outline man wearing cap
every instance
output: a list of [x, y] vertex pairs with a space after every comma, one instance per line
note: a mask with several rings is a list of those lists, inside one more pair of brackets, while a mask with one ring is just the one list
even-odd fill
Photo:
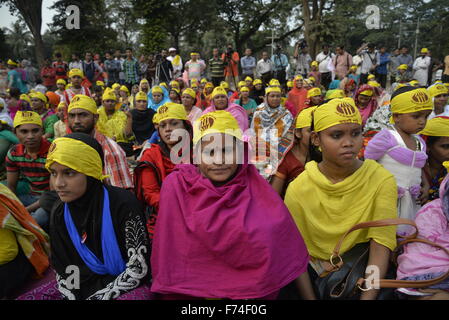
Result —
[[417, 57], [413, 65], [413, 72], [414, 70], [413, 78], [419, 81], [420, 86], [427, 86], [428, 77], [429, 69], [431, 62], [431, 58], [427, 55], [428, 51], [428, 49], [426, 48], [422, 48], [419, 57]]
[[82, 86], [82, 82], [84, 77], [84, 74], [82, 70], [78, 69], [71, 69], [69, 72], [69, 78], [72, 85], [71, 87], [66, 89], [64, 93], [64, 98], [67, 105], [69, 105], [74, 96], [80, 94], [85, 95], [90, 97], [92, 95], [88, 87]]
[[93, 137], [99, 142], [103, 149], [105, 166], [104, 167], [104, 173], [110, 177], [106, 181], [114, 186], [126, 189], [130, 189], [134, 187], [132, 179], [127, 162], [125, 153], [121, 147], [116, 142], [100, 133], [95, 128], [99, 118], [97, 107], [95, 102], [92, 98], [82, 95], [77, 95], [72, 101], [68, 109], [68, 123], [69, 127], [72, 132], [79, 132], [88, 134]]
[[254, 71], [256, 67], [256, 60], [252, 55], [252, 51], [249, 47], [245, 51], [245, 56], [241, 58], [242, 76], [244, 78], [249, 77], [253, 78], [254, 76]]
[[176, 78], [182, 77], [182, 73], [183, 65], [182, 58], [177, 53], [177, 49], [172, 47], [168, 50], [169, 55], [167, 58], [167, 60], [171, 62], [173, 67], [173, 79], [178, 79]]
[[[14, 132], [19, 140], [19, 144], [15, 145], [12, 149], [8, 151], [6, 158], [7, 180], [7, 186], [12, 192], [16, 193], [20, 200], [41, 227], [46, 227], [48, 224], [48, 213], [44, 210], [40, 208], [39, 200], [43, 193], [50, 189], [49, 181], [50, 179], [50, 174], [45, 168], [46, 158], [51, 144], [43, 137], [42, 119], [36, 112], [28, 111], [18, 111], [14, 119]], [[17, 193], [17, 188], [20, 176], [22, 177], [29, 183], [30, 189], [30, 193], [21, 195]]]
[[427, 121], [437, 116], [444, 116], [449, 117], [449, 104], [448, 106], [449, 89], [445, 85], [437, 83], [429, 87], [427, 90], [433, 102], [434, 109], [427, 119]]

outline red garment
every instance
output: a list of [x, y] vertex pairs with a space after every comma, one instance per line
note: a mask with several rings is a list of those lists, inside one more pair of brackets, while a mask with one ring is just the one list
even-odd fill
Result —
[[275, 175], [289, 183], [295, 179], [300, 173], [304, 171], [304, 166], [296, 157], [291, 150], [290, 150], [284, 158], [279, 166], [277, 171]]
[[52, 67], [43, 67], [41, 70], [41, 77], [43, 80], [43, 85], [47, 87], [51, 87], [56, 85], [56, 76], [55, 69]]
[[293, 111], [297, 114], [302, 111], [306, 107], [305, 104], [307, 97], [307, 90], [304, 88], [298, 89], [296, 86], [296, 80], [294, 80], [293, 84], [293, 88], [288, 94], [287, 102], [292, 106]]
[[237, 91], [235, 91], [231, 96], [229, 99], [230, 101], [230, 103], [234, 103], [235, 101], [235, 100], [239, 99], [239, 92]]
[[[238, 52], [234, 52], [232, 56], [232, 59], [225, 68], [225, 77], [232, 76], [236, 77], [237, 76], [239, 75], [238, 70], [238, 66], [240, 59]], [[223, 53], [222, 56], [222, 60], [225, 61], [226, 56], [227, 55]]]
[[54, 61], [52, 65], [52, 66], [55, 71], [56, 80], [62, 79], [67, 80], [68, 78], [67, 74], [69, 70], [68, 64], [66, 62], [62, 61]]
[[[160, 193], [160, 186], [158, 182], [157, 176], [153, 170], [149, 168], [142, 169], [142, 174], [141, 178], [145, 201], [146, 203], [154, 208], [158, 211], [159, 207]], [[151, 148], [146, 149], [141, 157], [140, 161], [145, 161], [153, 163], [159, 170], [160, 177], [162, 181], [174, 170], [175, 166], [168, 157], [164, 156], [162, 150], [159, 145], [155, 144], [151, 144]]]

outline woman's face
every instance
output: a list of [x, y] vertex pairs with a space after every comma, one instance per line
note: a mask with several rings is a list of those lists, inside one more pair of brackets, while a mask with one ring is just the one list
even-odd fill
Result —
[[31, 105], [32, 111], [37, 112], [41, 110], [44, 106], [44, 102], [41, 100], [37, 98], [32, 98], [31, 101]]
[[182, 104], [186, 107], [192, 107], [194, 102], [194, 100], [191, 96], [187, 94], [183, 94], [181, 98]]
[[261, 90], [263, 85], [262, 84], [258, 84], [255, 86], [256, 90]]
[[113, 100], [107, 99], [109, 100], [103, 100], [103, 105], [106, 111], [111, 111], [115, 110], [116, 102], [117, 101]]
[[429, 154], [430, 158], [434, 159], [436, 162], [441, 164], [446, 161], [449, 161], [449, 137], [440, 137], [433, 145], [429, 147]]
[[134, 85], [132, 88], [132, 94], [134, 95], [138, 93], [139, 91], [139, 86], [138, 85]]
[[162, 101], [163, 95], [160, 93], [154, 93], [152, 94], [154, 103], [158, 104], [158, 103]]
[[245, 92], [241, 92], [241, 97], [244, 98], [248, 98], [249, 96], [249, 92], [247, 91], [243, 91]]
[[304, 85], [303, 81], [304, 80], [300, 79], [295, 81], [296, 84], [296, 88], [301, 89]]
[[211, 180], [214, 185], [219, 186], [224, 184], [230, 180], [234, 175], [238, 168], [238, 163], [237, 144], [235, 138], [231, 139], [227, 138], [225, 134], [219, 133], [217, 134], [212, 134], [204, 137], [200, 143], [200, 149], [198, 155], [201, 156], [199, 167], [199, 169], [203, 176]]
[[179, 100], [177, 93], [174, 91], [170, 91], [170, 92], [169, 96], [170, 100], [174, 102]]
[[213, 99], [214, 104], [217, 110], [223, 110], [227, 108], [228, 106], [228, 99], [226, 95], [216, 95]]
[[181, 139], [181, 137], [175, 138], [171, 136], [173, 131], [177, 129], [185, 129], [183, 121], [178, 119], [168, 119], [166, 120], [161, 121], [160, 120], [158, 129], [159, 131], [159, 135], [163, 142], [169, 146], [170, 147], [176, 145]]
[[267, 100], [269, 107], [274, 108], [280, 107], [279, 106], [281, 102], [281, 94], [277, 92], [270, 92], [267, 97]]
[[304, 127], [306, 128], [295, 129], [295, 137], [299, 140], [301, 145], [303, 145], [307, 150], [309, 147], [311, 132], [311, 127]]
[[359, 108], [363, 108], [367, 107], [371, 99], [371, 97], [364, 95], [360, 94], [358, 97], [358, 106]]
[[324, 161], [332, 162], [338, 166], [343, 167], [352, 165], [363, 145], [362, 126], [358, 124], [350, 123], [346, 124], [338, 124], [322, 131], [320, 133], [312, 132], [312, 142], [316, 147], [321, 147]]
[[69, 203], [78, 199], [82, 197], [85, 193], [87, 189], [87, 176], [59, 163], [55, 162], [50, 166], [50, 184], [57, 193], [60, 199], [65, 203]]
[[147, 108], [147, 100], [137, 100], [136, 103], [136, 108], [139, 110], [146, 110]]
[[311, 97], [311, 101], [313, 104], [314, 105], [319, 105], [322, 101], [322, 97], [320, 96], [313, 96], [315, 97]]
[[128, 96], [127, 92], [122, 90], [120, 90], [120, 97], [127, 98]]
[[206, 91], [206, 95], [210, 95], [213, 91], [214, 88], [210, 87], [208, 87], [204, 90]]

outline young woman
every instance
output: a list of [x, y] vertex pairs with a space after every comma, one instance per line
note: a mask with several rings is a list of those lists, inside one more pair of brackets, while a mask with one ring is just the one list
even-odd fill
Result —
[[310, 158], [309, 153], [310, 131], [313, 111], [314, 112], [317, 107], [310, 107], [302, 111], [295, 120], [294, 140], [292, 144], [284, 154], [284, 158], [282, 159], [278, 168], [270, 183], [275, 190], [282, 197], [284, 197], [287, 186], [302, 172], [304, 171], [304, 167]]
[[263, 86], [263, 83], [261, 79], [255, 79], [253, 83], [254, 87], [251, 93], [250, 97], [256, 101], [257, 105], [263, 104], [265, 95], [265, 90]]
[[[361, 117], [352, 99], [334, 99], [316, 109], [313, 115], [311, 142], [315, 148], [321, 149], [322, 155], [320, 162], [312, 161], [306, 164], [305, 171], [289, 185], [285, 198], [285, 202], [305, 240], [311, 259], [309, 271], [312, 279], [316, 279], [323, 271], [323, 261], [328, 260], [337, 242], [346, 231], [357, 223], [397, 217], [396, 204], [397, 194], [394, 176], [373, 160], [360, 161], [356, 157], [362, 145], [362, 136]], [[342, 245], [340, 255], [360, 243], [370, 243], [368, 265], [377, 265], [380, 278], [384, 278], [387, 271], [390, 253], [396, 246], [395, 227], [383, 227], [360, 230], [352, 233]], [[360, 299], [375, 299], [379, 291], [373, 289], [362, 293]]]
[[431, 201], [439, 198], [440, 191], [439, 193], [440, 186], [444, 178], [448, 174], [447, 170], [443, 165], [444, 162], [449, 161], [449, 117], [438, 117], [428, 120], [425, 129], [420, 132], [426, 142], [428, 159], [424, 169], [425, 176], [430, 185], [428, 201]]
[[171, 88], [169, 92], [169, 97], [171, 102], [179, 104], [181, 103], [181, 97], [179, 89], [175, 88]]
[[364, 126], [369, 117], [374, 113], [377, 108], [377, 101], [374, 95], [374, 90], [371, 86], [367, 85], [363, 85], [358, 88], [355, 94], [354, 99], [357, 107], [362, 117], [362, 126]]
[[[188, 120], [184, 106], [170, 102], [160, 107], [154, 117], [157, 118], [157, 129], [160, 139], [160, 143], [154, 144], [146, 145], [138, 162], [149, 162], [150, 165], [142, 169], [139, 173], [135, 173], [137, 188], [136, 193], [140, 200], [145, 202], [148, 206], [154, 207], [154, 214], [150, 219], [148, 226], [150, 233], [150, 237], [152, 237], [156, 223], [156, 216], [159, 208], [161, 184], [169, 174], [173, 171], [176, 164], [181, 163], [190, 163], [192, 128]], [[184, 129], [181, 136], [177, 135], [177, 132], [173, 133], [176, 129]]]
[[[369, 142], [366, 147], [365, 154], [365, 159], [372, 159], [377, 161], [394, 175], [396, 179], [398, 188], [398, 201], [397, 208], [399, 217], [414, 220], [415, 216], [421, 205], [427, 201], [429, 186], [424, 174], [423, 168], [427, 160], [426, 147], [425, 143], [422, 138], [416, 134], [423, 130], [426, 124], [426, 120], [432, 109], [432, 103], [425, 89], [410, 87], [404, 87], [395, 91], [392, 97], [391, 104], [391, 110], [393, 115], [391, 121], [395, 125], [390, 129], [385, 129], [376, 134]], [[399, 234], [407, 233], [410, 228], [398, 227]]]
[[196, 99], [196, 95], [195, 91], [190, 88], [186, 88], [183, 92], [181, 97], [182, 103], [188, 116], [188, 120], [192, 123], [198, 119], [201, 115], [203, 111], [199, 108], [195, 106]]
[[243, 86], [245, 87], [240, 88], [240, 98], [235, 101], [236, 104], [242, 106], [245, 110], [247, 113], [250, 122], [254, 113], [257, 108], [257, 104], [254, 100], [249, 97], [250, 91], [249, 87]]
[[[56, 139], [52, 145], [47, 158], [46, 167], [51, 174], [51, 183], [60, 199], [53, 207], [50, 225], [51, 265], [55, 269], [59, 292], [64, 299], [75, 300], [99, 300], [122, 299], [136, 289], [144, 295], [149, 293], [143, 285], [149, 282], [150, 275], [149, 268], [150, 247], [148, 241], [148, 235], [145, 228], [145, 219], [139, 203], [131, 192], [102, 183], [105, 176], [102, 175], [103, 165], [103, 151], [97, 141], [88, 135], [80, 133], [73, 133], [65, 137]], [[77, 266], [80, 276], [79, 287], [69, 286], [71, 273], [67, 271], [69, 266]]]
[[246, 112], [244, 108], [234, 103], [230, 103], [226, 91], [227, 90], [220, 86], [215, 88], [212, 94], [212, 99], [211, 106], [204, 110], [203, 115], [214, 111], [223, 110], [227, 111], [233, 115], [237, 120], [242, 131], [245, 132], [248, 128], [248, 117]]
[[132, 130], [136, 139], [137, 144], [140, 146], [147, 140], [150, 138], [155, 130], [153, 122], [153, 118], [155, 113], [154, 109], [148, 108], [148, 98], [146, 92], [141, 91], [135, 95], [135, 109], [131, 110], [132, 120]]
[[215, 111], [202, 116], [195, 124], [195, 159], [198, 165], [179, 165], [164, 182], [161, 193], [161, 202], [151, 258], [153, 274], [152, 291], [162, 294], [163, 298], [180, 299], [275, 299], [280, 289], [295, 280], [304, 299], [313, 299], [314, 295], [307, 272], [308, 255], [302, 239], [280, 198], [259, 174], [253, 165], [249, 164], [238, 123], [230, 113], [225, 111]]
[[307, 97], [307, 89], [304, 88], [304, 81], [302, 77], [303, 76], [296, 76], [293, 82], [294, 82], [293, 88], [288, 94], [288, 98], [286, 102], [286, 107], [290, 108], [288, 109], [293, 111], [292, 115], [294, 116], [294, 117], [305, 108], [305, 104]]
[[[265, 102], [262, 107], [259, 107], [254, 114], [251, 125], [254, 139], [252, 142], [254, 147], [251, 149], [255, 151], [255, 160], [258, 164], [258, 169], [264, 177], [268, 178], [274, 174], [279, 162], [283, 157], [285, 152], [293, 141], [294, 119], [289, 111], [281, 105], [281, 89], [278, 87], [268, 87], [266, 90]], [[277, 137], [276, 141], [272, 142], [273, 134]], [[277, 154], [271, 155], [274, 147]]]

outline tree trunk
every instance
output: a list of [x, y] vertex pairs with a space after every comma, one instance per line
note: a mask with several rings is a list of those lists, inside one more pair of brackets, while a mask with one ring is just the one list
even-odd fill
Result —
[[41, 34], [42, 16], [42, 0], [35, 0], [31, 1], [27, 0], [12, 0], [13, 5], [16, 7], [25, 21], [33, 36], [35, 44], [36, 52], [36, 59], [39, 65], [39, 66], [43, 66], [44, 58], [44, 50], [45, 50]]

